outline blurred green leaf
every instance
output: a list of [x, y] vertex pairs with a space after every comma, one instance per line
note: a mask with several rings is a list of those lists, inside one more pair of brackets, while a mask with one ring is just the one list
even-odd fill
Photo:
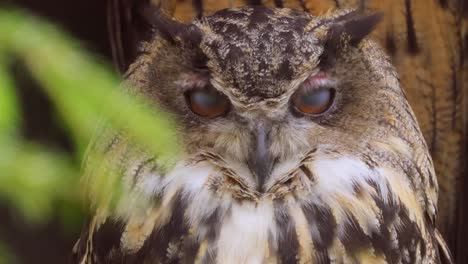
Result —
[[[25, 219], [39, 223], [45, 221], [59, 210], [66, 225], [78, 225], [72, 220], [81, 214], [75, 209], [82, 203], [79, 180], [80, 169], [67, 154], [59, 153], [38, 145], [32, 144], [13, 134], [18, 122], [19, 116], [13, 81], [7, 70], [7, 61], [11, 55], [21, 60], [32, 74], [40, 83], [55, 106], [75, 142], [79, 157], [83, 156], [84, 150], [99, 127], [104, 123], [109, 127], [118, 131], [125, 131], [133, 140], [158, 157], [158, 166], [171, 167], [179, 152], [174, 125], [166, 113], [160, 111], [142, 98], [136, 98], [127, 94], [123, 88], [118, 88], [120, 80], [107, 66], [84, 51], [78, 43], [50, 24], [17, 9], [0, 9], [0, 199], [5, 199], [24, 215]], [[122, 188], [119, 177], [111, 167], [119, 165], [96, 155], [91, 157], [97, 168], [93, 173], [93, 184], [90, 188], [96, 197], [111, 204], [117, 204]], [[14, 263], [7, 247], [0, 244], [0, 263]]]
[[[67, 122], [77, 141], [79, 148], [87, 144], [94, 133], [96, 126], [101, 120], [99, 113], [118, 128], [123, 128], [133, 136], [137, 142], [142, 143], [159, 156], [161, 163], [171, 163], [179, 152], [179, 148], [175, 136], [173, 125], [167, 115], [124, 93], [122, 89], [117, 89], [120, 80], [106, 67], [87, 54], [78, 46], [76, 42], [50, 25], [16, 10], [0, 10], [0, 51], [3, 50], [15, 53], [24, 60], [35, 77], [41, 82]], [[147, 140], [156, 138], [159, 140]]]
[[5, 55], [0, 52], [0, 136], [8, 133], [12, 133], [17, 126], [18, 116], [18, 109], [16, 97], [14, 90], [14, 84], [12, 80], [7, 71]]
[[9, 141], [7, 145], [5, 142], [0, 144], [0, 197], [11, 201], [25, 216], [25, 218], [34, 221], [43, 221], [47, 219], [53, 211], [54, 201], [58, 199], [65, 199], [71, 201], [81, 200], [77, 187], [76, 189], [79, 170], [65, 156], [45, 150], [39, 146], [21, 144]]
[[[124, 131], [135, 141], [157, 156], [159, 165], [165, 167], [171, 166], [179, 152], [173, 124], [166, 114], [156, 109], [141, 98], [136, 98], [127, 94], [123, 88], [118, 89], [120, 80], [104, 65], [82, 50], [76, 42], [51, 25], [17, 10], [0, 10], [0, 53], [13, 54], [23, 60], [35, 78], [40, 82], [66, 122], [70, 132], [74, 138], [81, 157], [87, 144], [100, 124], [106, 123], [114, 129]], [[120, 188], [117, 175], [110, 175], [113, 169], [101, 168], [94, 173], [92, 190], [96, 196], [111, 203], [116, 200], [116, 194]], [[28, 201], [19, 199], [21, 207], [34, 207], [26, 203]], [[101, 164], [101, 158], [94, 157], [93, 163]], [[33, 203], [40, 203], [42, 199], [38, 199]], [[27, 174], [21, 171], [16, 171], [15, 173]], [[40, 186], [30, 186], [39, 189]], [[53, 166], [52, 160], [49, 165]]]
[[13, 264], [18, 263], [18, 262], [15, 257], [11, 254], [11, 251], [7, 245], [6, 245], [0, 241], [0, 264]]

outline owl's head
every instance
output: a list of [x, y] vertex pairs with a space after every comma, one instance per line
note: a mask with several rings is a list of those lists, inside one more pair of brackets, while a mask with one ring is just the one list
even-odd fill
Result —
[[398, 134], [404, 126], [414, 125], [414, 120], [406, 124], [395, 125], [394, 119], [409, 120], [413, 118], [399, 85], [396, 75], [387, 58], [374, 43], [363, 39], [373, 30], [381, 17], [378, 13], [369, 15], [356, 11], [342, 11], [323, 17], [315, 17], [302, 12], [286, 9], [272, 9], [264, 7], [247, 7], [224, 10], [187, 25], [172, 20], [157, 12], [148, 12], [147, 16], [157, 30], [157, 37], [143, 45], [143, 54], [130, 69], [128, 78], [138, 92], [150, 98], [174, 115], [179, 125], [179, 132], [187, 157], [205, 155], [232, 174], [241, 184], [261, 193], [267, 192], [289, 177], [289, 172], [301, 168], [306, 175], [312, 174], [302, 164], [318, 155], [334, 158], [343, 157], [357, 157], [363, 159], [380, 151], [373, 147], [383, 142], [408, 140]]

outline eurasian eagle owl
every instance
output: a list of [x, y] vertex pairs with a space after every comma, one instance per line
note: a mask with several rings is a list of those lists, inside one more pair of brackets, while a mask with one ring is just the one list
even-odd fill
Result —
[[376, 44], [366, 38], [380, 19], [380, 14], [365, 14], [359, 11], [339, 11], [319, 17], [288, 9], [273, 9], [259, 6], [223, 10], [186, 25], [175, 21], [154, 10], [146, 9], [146, 16], [156, 29], [156, 34], [142, 46], [142, 54], [125, 75], [131, 94], [142, 95], [172, 114], [177, 122], [183, 153], [174, 168], [164, 171], [157, 167], [157, 157], [137, 146], [122, 132], [108, 133], [100, 139], [101, 153], [119, 164], [122, 178], [131, 190], [148, 200], [144, 206], [132, 204], [108, 216], [98, 212], [74, 248], [78, 263], [406, 263], [437, 263], [450, 257], [435, 227], [438, 188], [431, 159], [412, 110], [406, 100], [395, 71], [387, 57]]

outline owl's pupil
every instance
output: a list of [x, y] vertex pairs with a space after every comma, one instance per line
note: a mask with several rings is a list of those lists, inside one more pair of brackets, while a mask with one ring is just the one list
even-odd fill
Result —
[[229, 107], [229, 103], [226, 97], [221, 94], [213, 89], [209, 89], [205, 90], [197, 90], [188, 92], [186, 96], [188, 105], [193, 112], [199, 116], [212, 118], [217, 117], [223, 115], [228, 111]]

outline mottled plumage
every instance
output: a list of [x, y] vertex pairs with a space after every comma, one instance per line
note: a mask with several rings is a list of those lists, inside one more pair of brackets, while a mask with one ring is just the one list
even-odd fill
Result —
[[[172, 114], [177, 122], [179, 135], [184, 151], [175, 167], [165, 171], [158, 166], [157, 157], [135, 144], [125, 132], [104, 127], [91, 146], [90, 153], [102, 154], [108, 164], [119, 164], [115, 170], [125, 183], [124, 191], [133, 194], [132, 199], [119, 201], [116, 211], [110, 214], [98, 204], [96, 212], [74, 249], [77, 263], [394, 263], [441, 263], [450, 260], [449, 253], [436, 229], [438, 188], [431, 158], [415, 117], [402, 90], [396, 73], [388, 58], [374, 42], [364, 39], [379, 21], [379, 15], [365, 14], [359, 11], [339, 11], [318, 17], [295, 10], [258, 7], [245, 7], [220, 11], [188, 25], [179, 24], [156, 12], [145, 12], [147, 21], [155, 26], [157, 34], [142, 46], [142, 54], [127, 72], [125, 82], [132, 94], [142, 95]], [[320, 75], [320, 85], [335, 89], [333, 104], [321, 115], [299, 115], [291, 109], [291, 98], [305, 80]], [[184, 94], [190, 86], [208, 86], [227, 97], [231, 106], [225, 116], [210, 119], [197, 116], [188, 108]], [[85, 176], [92, 186], [95, 169], [91, 160], [85, 170]]]

